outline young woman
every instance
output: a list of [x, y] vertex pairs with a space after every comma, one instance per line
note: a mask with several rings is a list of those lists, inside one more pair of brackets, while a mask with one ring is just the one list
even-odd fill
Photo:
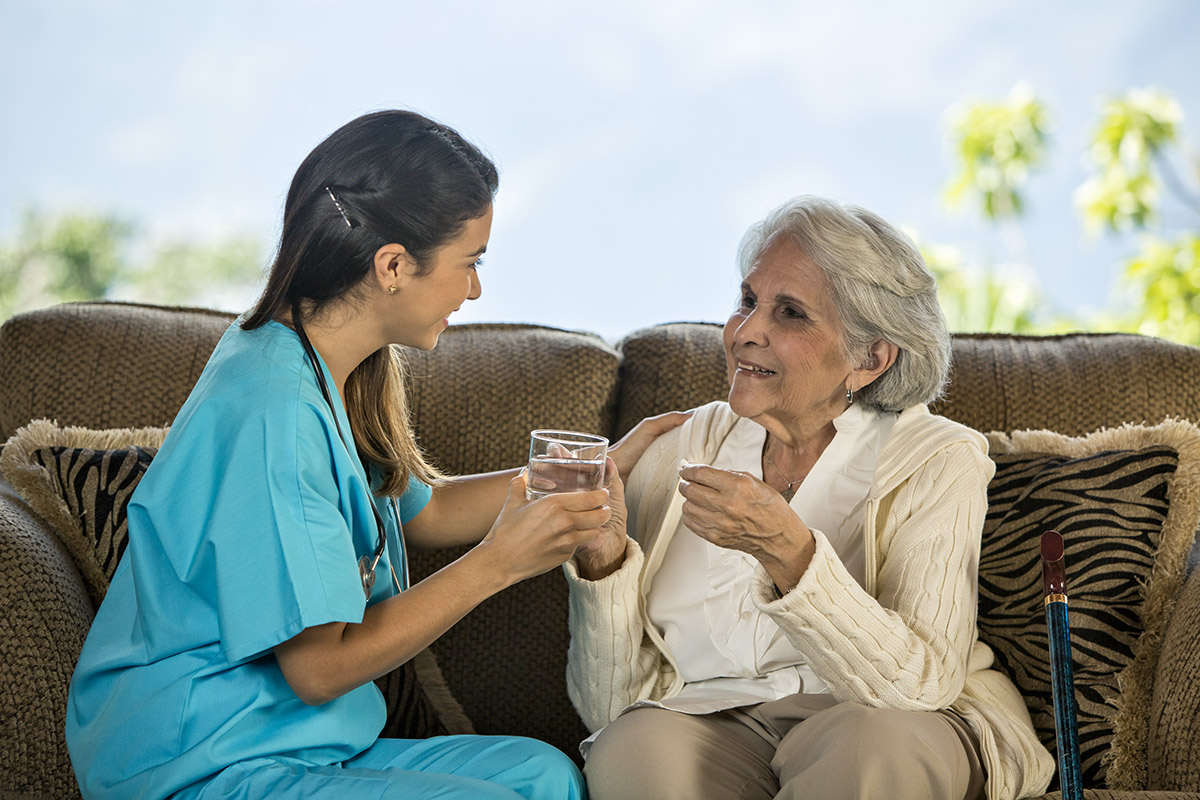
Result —
[[[384, 111], [353, 120], [326, 139], [301, 164], [288, 191], [280, 245], [264, 293], [253, 310], [225, 333], [129, 505], [129, 547], [95, 618], [71, 684], [66, 735], [72, 761], [85, 798], [577, 798], [583, 793], [581, 776], [569, 759], [548, 744], [514, 737], [455, 736], [421, 740], [378, 740], [386, 711], [372, 680], [409, 660], [490, 594], [561, 564], [594, 539], [611, 517], [606, 489], [525, 501], [523, 474], [503, 473], [445, 480], [423, 457], [408, 425], [401, 371], [390, 344], [433, 349], [452, 312], [481, 293], [477, 269], [487, 245], [498, 178], [493, 163], [451, 129], [409, 111]], [[405, 547], [477, 546], [438, 573], [408, 587]], [[657, 429], [675, 424], [665, 420], [642, 427], [616, 458], [634, 460]]]

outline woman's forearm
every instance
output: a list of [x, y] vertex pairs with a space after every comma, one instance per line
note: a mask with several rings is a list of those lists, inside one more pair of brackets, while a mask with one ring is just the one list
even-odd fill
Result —
[[310, 705], [320, 705], [387, 673], [406, 662], [438, 638], [486, 598], [504, 588], [504, 579], [489, 569], [474, 550], [405, 591], [367, 608], [361, 623], [330, 623], [306, 629], [275, 648], [275, 654], [286, 679], [300, 698]]
[[425, 550], [478, 543], [486, 535], [503, 507], [510, 481], [519, 472], [519, 468], [502, 471], [457, 477], [434, 489], [431, 499], [422, 511], [404, 526], [406, 543], [415, 549]]
[[944, 707], [960, 693], [975, 635], [975, 565], [978, 557], [978, 535], [986, 509], [986, 470], [978, 469], [970, 451], [958, 451], [956, 459], [943, 454], [934, 458], [896, 493], [888, 519], [879, 524], [894, 527], [882, 556], [874, 597], [863, 589], [843, 565], [828, 540], [820, 536], [817, 551], [798, 587], [777, 599], [764, 574], [756, 586], [757, 602], [776, 622], [838, 699], [914, 710]]
[[584, 723], [592, 732], [608, 724], [630, 703], [651, 697], [658, 682], [660, 657], [646, 652], [637, 586], [637, 580], [642, 564], [642, 554], [634, 540], [628, 540], [625, 562], [615, 573], [599, 581], [591, 581], [580, 577], [572, 561], [563, 566], [569, 589], [569, 626], [572, 640], [568, 651], [567, 678], [568, 695]]
[[593, 540], [611, 517], [611, 510], [603, 504], [609, 496], [602, 490], [551, 495], [534, 504], [524, 502], [525, 481], [521, 478], [511, 482], [504, 507], [486, 537], [462, 557], [408, 589], [367, 608], [360, 623], [331, 623], [310, 627], [275, 648], [276, 657], [289, 684], [305, 702], [322, 703], [386, 673], [413, 657], [488, 597], [513, 584], [560, 566], [586, 542]]

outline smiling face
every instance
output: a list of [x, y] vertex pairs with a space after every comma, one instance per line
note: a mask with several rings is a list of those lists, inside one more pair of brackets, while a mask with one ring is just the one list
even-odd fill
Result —
[[738, 305], [726, 324], [723, 335], [730, 386], [728, 401], [736, 413], [762, 423], [773, 420], [798, 436], [829, 423], [847, 407], [845, 395], [848, 382], [855, 370], [844, 354], [841, 342], [842, 329], [824, 272], [813, 263], [790, 237], [778, 234], [769, 241], [743, 281]]
[[488, 243], [492, 221], [492, 210], [490, 206], [483, 215], [467, 222], [459, 235], [435, 251], [429, 260], [427, 270], [417, 275], [415, 264], [409, 263], [400, 290], [390, 300], [387, 311], [391, 329], [388, 337], [391, 342], [425, 350], [433, 350], [441, 333], [449, 324], [449, 316], [467, 300], [473, 300], [481, 296], [481, 285], [477, 272]]

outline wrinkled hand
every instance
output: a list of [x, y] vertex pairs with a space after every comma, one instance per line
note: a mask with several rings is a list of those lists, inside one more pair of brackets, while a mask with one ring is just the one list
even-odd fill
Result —
[[580, 576], [588, 580], [597, 580], [606, 577], [619, 568], [624, 561], [627, 537], [627, 510], [624, 498], [624, 489], [619, 470], [613, 459], [609, 458], [606, 463], [605, 486], [609, 493], [611, 517], [594, 539], [581, 545], [575, 554]]
[[670, 412], [643, 419], [621, 439], [609, 448], [608, 454], [616, 463], [620, 476], [627, 476], [631, 474], [634, 467], [647, 448], [661, 435], [677, 427], [691, 417], [692, 411]]
[[808, 566], [815, 548], [814, 536], [778, 492], [762, 481], [744, 472], [724, 470], [704, 465], [687, 465], [680, 470], [679, 490], [686, 500], [682, 508], [683, 521], [694, 533], [717, 546], [747, 553], [759, 561], [783, 593], [793, 588]]
[[486, 548], [509, 585], [548, 571], [565, 563], [582, 544], [596, 540], [612, 516], [609, 493], [606, 489], [552, 494], [533, 501], [526, 500], [526, 471], [522, 470], [510, 483], [507, 498], [497, 520], [479, 546]]

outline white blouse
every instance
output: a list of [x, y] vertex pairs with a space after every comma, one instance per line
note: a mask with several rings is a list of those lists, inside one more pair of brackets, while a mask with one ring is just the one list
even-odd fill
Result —
[[[781, 698], [794, 693], [821, 693], [827, 690], [772, 620], [757, 609], [751, 598], [752, 579], [757, 562], [753, 557], [737, 551], [717, 547], [695, 535], [682, 523], [669, 545], [647, 599], [647, 612], [679, 664], [685, 685], [680, 694], [663, 702], [643, 703], [698, 714]], [[878, 459], [898, 415], [852, 406], [834, 420], [836, 434], [798, 488], [789, 505], [811, 530], [823, 532], [853, 577], [862, 585], [864, 574], [863, 510]], [[711, 466], [742, 471], [762, 479], [762, 455], [767, 430], [746, 418], [737, 421]]]

